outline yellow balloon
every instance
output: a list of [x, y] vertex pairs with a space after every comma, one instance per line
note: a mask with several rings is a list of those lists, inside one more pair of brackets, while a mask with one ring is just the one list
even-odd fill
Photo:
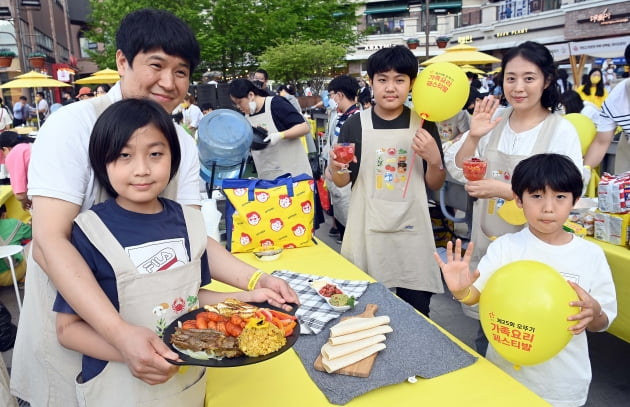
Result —
[[576, 321], [567, 321], [567, 317], [579, 313], [579, 308], [569, 306], [569, 302], [578, 300], [577, 294], [560, 273], [548, 265], [535, 261], [524, 260], [511, 263], [500, 268], [490, 278], [482, 291], [479, 303], [479, 311], [482, 328], [492, 347], [505, 359], [516, 365], [534, 365], [545, 361], [553, 357], [567, 345], [573, 335], [568, 329]]
[[435, 122], [443, 121], [449, 119], [457, 114], [464, 106], [469, 94], [470, 88], [466, 74], [459, 66], [446, 62], [432, 64], [423, 70], [418, 76], [413, 84], [412, 93], [412, 101], [414, 106], [414, 110], [424, 119]]
[[580, 113], [571, 113], [564, 116], [564, 118], [568, 120], [573, 124], [577, 131], [580, 141], [582, 152], [583, 157], [588, 150], [588, 148], [594, 139], [597, 132], [596, 127], [593, 121], [588, 117]]

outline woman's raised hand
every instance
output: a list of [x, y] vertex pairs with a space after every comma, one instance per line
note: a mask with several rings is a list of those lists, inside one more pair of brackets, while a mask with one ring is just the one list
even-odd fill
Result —
[[500, 100], [490, 95], [480, 100], [478, 99], [475, 103], [475, 107], [470, 122], [470, 126], [469, 137], [474, 137], [478, 138], [482, 137], [492, 130], [498, 123], [502, 119], [499, 117], [493, 120], [494, 115], [500, 104]]

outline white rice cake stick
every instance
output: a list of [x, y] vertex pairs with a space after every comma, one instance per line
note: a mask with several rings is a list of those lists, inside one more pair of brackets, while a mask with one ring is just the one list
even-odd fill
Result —
[[322, 356], [322, 364], [325, 368], [326, 372], [331, 373], [360, 361], [371, 355], [380, 351], [386, 348], [385, 344], [381, 342], [362, 349], [358, 351], [336, 359], [330, 360]]
[[375, 344], [385, 341], [386, 337], [383, 335], [376, 335], [356, 341], [344, 344], [338, 345], [332, 345], [328, 343], [323, 346], [321, 350], [321, 355], [329, 360], [338, 358], [357, 351]]
[[347, 343], [357, 341], [377, 335], [389, 333], [394, 330], [388, 325], [381, 325], [376, 327], [345, 335], [333, 337], [329, 338], [328, 343], [332, 345], [339, 345]]
[[348, 334], [372, 328], [377, 326], [389, 324], [390, 320], [389, 316], [377, 316], [379, 317], [357, 318], [350, 318], [341, 322], [330, 328], [330, 336], [334, 337]]

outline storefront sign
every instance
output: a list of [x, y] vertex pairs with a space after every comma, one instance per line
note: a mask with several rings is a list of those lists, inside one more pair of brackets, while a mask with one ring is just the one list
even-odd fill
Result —
[[459, 44], [463, 44], [472, 43], [473, 41], [472, 35], [466, 35], [468, 36], [463, 36], [457, 37], [457, 41]]
[[397, 44], [369, 44], [362, 48], [363, 47], [358, 47], [358, 49], [362, 49], [370, 51], [383, 49], [384, 48], [390, 48], [395, 46]]
[[570, 42], [570, 49], [572, 54], [577, 55], [583, 54], [600, 57], [617, 57], [624, 54], [625, 49], [628, 43], [630, 43], [630, 36], [625, 36], [621, 37], [617, 37], [597, 40], [574, 42]]
[[618, 18], [612, 19], [612, 13], [607, 10], [609, 9], [605, 9], [600, 13], [589, 16], [589, 21], [592, 22], [599, 23], [602, 25], [608, 25], [622, 23], [627, 23], [630, 19], [627, 17]]
[[520, 35], [528, 33], [528, 28], [524, 28], [520, 29], [517, 29], [509, 31], [499, 32], [495, 33], [495, 37], [498, 38], [505, 37], [509, 36]]

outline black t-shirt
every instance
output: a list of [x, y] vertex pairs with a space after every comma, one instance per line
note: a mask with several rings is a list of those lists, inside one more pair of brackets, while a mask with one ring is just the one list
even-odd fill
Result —
[[[357, 178], [361, 162], [362, 128], [360, 114], [356, 114], [348, 118], [341, 129], [338, 141], [340, 142], [355, 143], [355, 154], [357, 158], [357, 163], [350, 163], [349, 167], [350, 171], [350, 181], [353, 185]], [[404, 106], [403, 112], [396, 118], [392, 120], [384, 120], [375, 113], [374, 109], [370, 109], [372, 116], [372, 122], [375, 129], [406, 129], [410, 127], [411, 111], [408, 107]], [[434, 138], [439, 149], [442, 160], [444, 160], [440, 136], [436, 124], [425, 120], [422, 127], [428, 131]], [[423, 159], [425, 171], [426, 173], [427, 163]]]
[[[271, 113], [275, 126], [279, 132], [285, 131], [293, 127], [298, 124], [305, 122], [305, 119], [301, 112], [297, 112], [295, 108], [288, 100], [281, 96], [272, 96], [271, 105]], [[265, 105], [263, 105], [262, 109], [257, 113], [254, 116], [265, 113]]]

